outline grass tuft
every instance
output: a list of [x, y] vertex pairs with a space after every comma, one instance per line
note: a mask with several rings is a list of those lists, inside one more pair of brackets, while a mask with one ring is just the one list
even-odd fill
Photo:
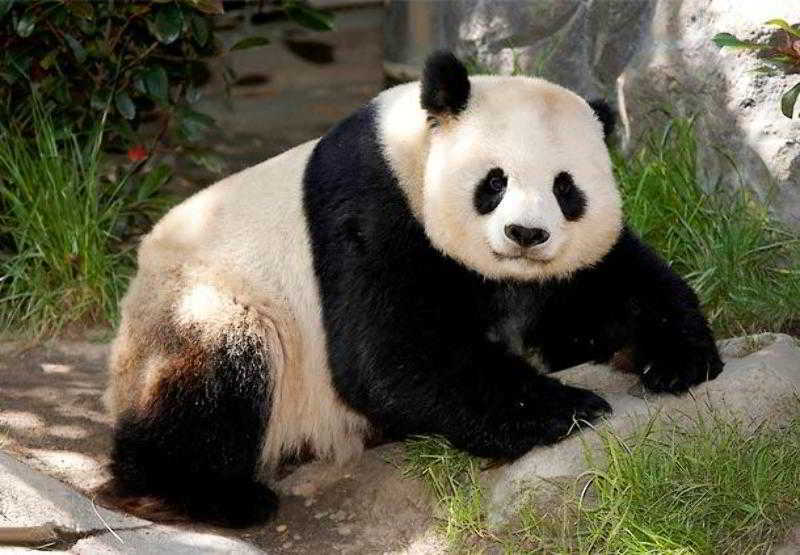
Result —
[[485, 512], [484, 493], [479, 483], [480, 461], [459, 450], [453, 448], [445, 439], [438, 437], [420, 437], [406, 440], [402, 467], [404, 475], [421, 479], [432, 495], [436, 503], [436, 513], [441, 523], [441, 529], [445, 539], [450, 546], [462, 548], [467, 541], [473, 542], [494, 537], [485, 526]]
[[800, 517], [800, 498], [796, 495], [800, 484], [800, 419], [781, 429], [756, 428], [716, 414], [709, 418], [697, 417], [689, 427], [661, 429], [648, 425], [631, 439], [623, 439], [608, 431], [602, 433], [604, 455], [608, 462], [606, 469], [593, 471], [592, 504], [583, 508], [578, 525], [580, 552], [672, 553], [767, 553], [785, 533], [790, 523]]
[[58, 333], [68, 324], [105, 325], [116, 322], [118, 301], [126, 285], [132, 266], [132, 251], [122, 248], [115, 231], [125, 227], [125, 219], [148, 202], [158, 180], [143, 181], [144, 186], [134, 193], [123, 194], [128, 178], [112, 182], [101, 176], [101, 127], [88, 138], [80, 138], [67, 130], [56, 128], [41, 106], [34, 102], [33, 117], [35, 137], [24, 136], [15, 129], [0, 125], [0, 333], [38, 336]]
[[800, 238], [771, 219], [766, 208], [745, 189], [733, 191], [724, 187], [707, 187], [698, 181], [697, 155], [698, 149], [692, 119], [675, 119], [660, 133], [651, 135], [635, 156], [626, 159], [619, 155], [614, 156], [616, 176], [623, 195], [627, 220], [691, 285], [698, 294], [712, 326], [720, 337], [749, 334], [765, 331], [795, 331], [800, 314]]

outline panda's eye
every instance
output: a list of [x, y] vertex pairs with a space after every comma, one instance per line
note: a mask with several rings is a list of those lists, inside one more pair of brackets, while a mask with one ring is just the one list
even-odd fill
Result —
[[501, 167], [496, 167], [489, 170], [476, 186], [473, 200], [476, 211], [481, 215], [485, 215], [491, 213], [501, 202], [507, 187], [507, 177]]
[[570, 174], [566, 172], [560, 172], [555, 178], [553, 187], [554, 193], [558, 196], [565, 196], [571, 192], [574, 187], [574, 182]]
[[495, 175], [490, 177], [487, 183], [487, 186], [490, 191], [494, 193], [499, 193], [503, 191], [506, 187], [507, 181], [506, 177], [501, 175]]

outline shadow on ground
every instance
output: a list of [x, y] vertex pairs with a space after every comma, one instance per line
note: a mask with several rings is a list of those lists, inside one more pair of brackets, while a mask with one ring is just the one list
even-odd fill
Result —
[[[389, 444], [370, 450], [360, 459], [342, 467], [320, 462], [313, 462], [295, 469], [276, 485], [282, 495], [282, 504], [275, 520], [268, 524], [232, 534], [226, 531], [189, 526], [192, 531], [210, 531], [247, 541], [270, 552], [297, 553], [381, 553], [401, 550], [426, 551], [436, 544], [429, 500], [417, 481], [404, 478], [396, 466], [400, 446]], [[104, 412], [101, 399], [106, 381], [107, 345], [76, 342], [60, 342], [23, 350], [12, 344], [0, 344], [0, 431], [4, 449], [29, 465], [91, 496], [92, 490], [107, 479], [106, 465], [111, 444], [111, 422]]]

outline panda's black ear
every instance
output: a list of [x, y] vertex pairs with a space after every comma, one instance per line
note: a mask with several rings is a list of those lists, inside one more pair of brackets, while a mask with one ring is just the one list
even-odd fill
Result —
[[597, 117], [602, 124], [604, 136], [606, 140], [613, 134], [616, 126], [616, 113], [606, 101], [602, 99], [595, 99], [587, 102], [594, 111]]
[[470, 93], [470, 84], [466, 67], [449, 51], [439, 51], [432, 54], [427, 58], [424, 68], [421, 87], [421, 106], [433, 116], [448, 114], [456, 115], [466, 108]]

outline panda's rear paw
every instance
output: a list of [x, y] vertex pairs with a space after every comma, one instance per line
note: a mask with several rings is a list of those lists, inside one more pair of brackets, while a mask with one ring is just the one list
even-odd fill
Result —
[[657, 393], [666, 392], [678, 394], [686, 391], [691, 387], [715, 378], [722, 372], [723, 364], [713, 343], [710, 347], [681, 353], [652, 361], [641, 370], [641, 381], [647, 389]]
[[531, 405], [527, 414], [537, 436], [536, 444], [549, 444], [557, 442], [571, 433], [578, 431], [584, 425], [612, 412], [611, 406], [601, 397], [589, 390], [563, 385], [554, 380], [534, 399], [528, 401]]

